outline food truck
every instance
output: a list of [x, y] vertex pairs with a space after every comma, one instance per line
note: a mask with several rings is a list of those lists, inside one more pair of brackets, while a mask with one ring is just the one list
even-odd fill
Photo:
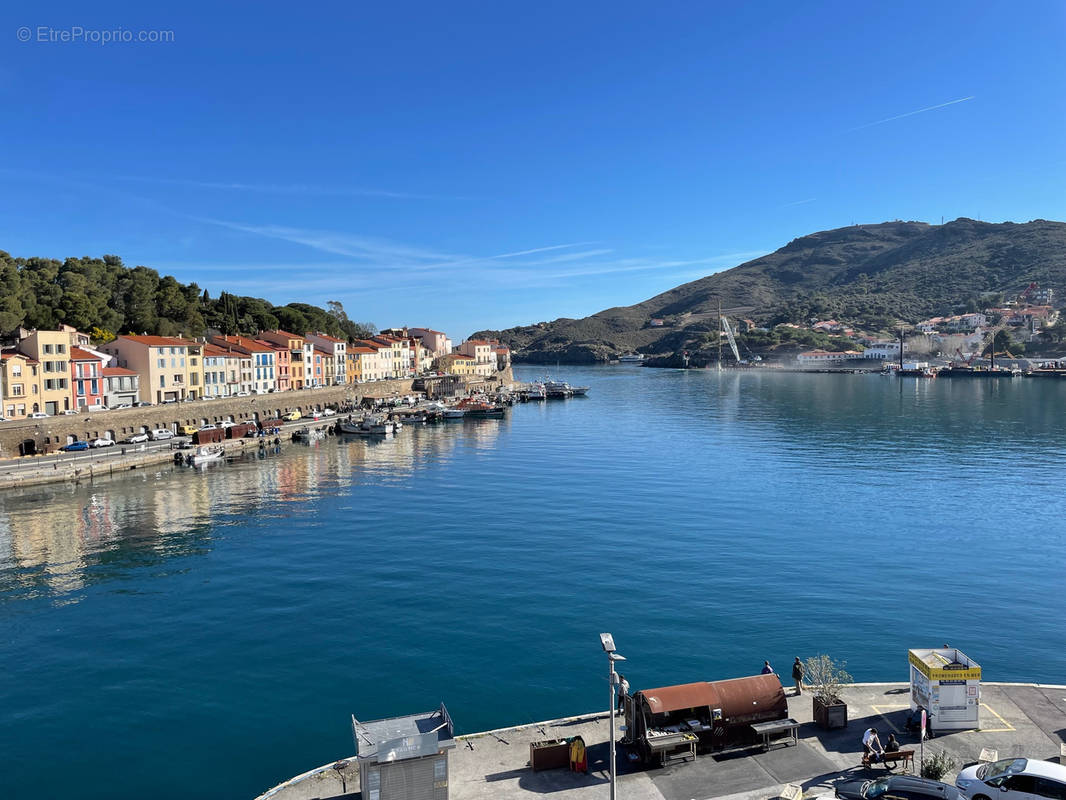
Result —
[[722, 748], [730, 744], [754, 742], [757, 738], [751, 724], [786, 719], [788, 715], [787, 700], [779, 678], [775, 673], [720, 681], [692, 683], [639, 691], [624, 699], [625, 737], [622, 741], [634, 748], [644, 762], [655, 761], [662, 763], [676, 757], [695, 756], [697, 749], [704, 751]]

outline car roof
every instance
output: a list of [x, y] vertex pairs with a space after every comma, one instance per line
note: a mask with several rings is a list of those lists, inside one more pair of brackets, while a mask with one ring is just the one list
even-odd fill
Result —
[[1025, 768], [1021, 771], [1025, 774], [1054, 778], [1060, 780], [1066, 781], [1066, 765], [1034, 759], [1026, 759], [1027, 762]]
[[915, 776], [895, 775], [888, 778], [888, 785], [891, 790], [912, 790], [933, 796], [942, 796], [948, 798], [957, 798], [957, 789], [951, 785], [930, 779], [922, 778]]

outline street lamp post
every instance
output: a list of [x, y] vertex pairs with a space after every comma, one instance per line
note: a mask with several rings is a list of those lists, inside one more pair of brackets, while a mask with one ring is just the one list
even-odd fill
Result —
[[609, 684], [610, 698], [609, 702], [610, 716], [610, 744], [609, 748], [610, 764], [610, 791], [609, 796], [610, 800], [616, 800], [616, 774], [615, 711], [618, 677], [615, 668], [615, 662], [626, 660], [624, 656], [616, 652], [612, 634], [608, 633], [600, 633], [601, 646], [608, 656], [609, 664]]

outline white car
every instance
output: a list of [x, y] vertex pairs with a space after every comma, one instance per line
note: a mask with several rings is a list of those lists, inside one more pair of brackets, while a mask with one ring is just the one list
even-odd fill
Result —
[[42, 412], [34, 412], [30, 414], [29, 413], [28, 418], [33, 419], [45, 419], [50, 418], [50, 415]]
[[213, 424], [208, 424], [206, 425], [200, 426], [198, 430], [202, 431], [215, 430], [218, 428]]
[[90, 442], [90, 447], [95, 448], [111, 447], [115, 445], [115, 442], [113, 440], [105, 438], [98, 438]]
[[232, 421], [224, 421], [219, 424], [218, 428], [219, 427], [224, 429], [228, 428], [233, 427], [237, 424]]
[[124, 443], [132, 444], [136, 444], [148, 442], [150, 438], [148, 434], [144, 433], [136, 434], [127, 437], [124, 441]]
[[325, 407], [321, 412], [321, 416], [331, 416], [336, 414], [336, 412], [333, 408]]
[[125, 403], [109, 407], [108, 410], [116, 410], [127, 409], [132, 408], [132, 405], [129, 403]]
[[80, 412], [76, 409], [67, 409], [62, 412], [63, 415], [76, 415]]
[[151, 439], [157, 441], [159, 440], [170, 439], [174, 437], [174, 432], [168, 429], [157, 429], [150, 432]]
[[967, 800], [991, 800], [996, 797], [1005, 800], [1063, 800], [1066, 796], [1066, 765], [1028, 758], [1007, 758], [999, 761], [967, 767], [960, 772], [956, 779], [956, 787]]

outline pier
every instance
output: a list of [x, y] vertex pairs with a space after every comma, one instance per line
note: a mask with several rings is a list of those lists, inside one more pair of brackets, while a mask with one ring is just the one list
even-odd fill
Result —
[[[875, 726], [885, 739], [893, 731], [905, 749], [915, 749], [915, 773], [919, 768], [920, 743], [903, 726], [909, 711], [909, 684], [905, 683], [852, 684], [844, 690], [850, 724], [844, 729], [825, 730], [813, 723], [811, 695], [788, 694], [789, 716], [800, 723], [797, 745], [764, 750], [758, 745], [702, 754], [693, 761], [646, 768], [618, 753], [618, 796], [627, 800], [766, 800], [783, 796], [789, 786], [799, 787], [805, 797], [832, 796], [837, 781], [871, 779], [887, 774], [883, 765], [861, 766], [863, 730]], [[455, 749], [450, 752], [450, 797], [454, 800], [492, 800], [549, 795], [560, 800], [597, 800], [607, 797], [609, 777], [609, 717], [605, 711], [457, 737]], [[954, 771], [942, 779], [949, 783], [965, 765], [977, 762], [983, 750], [996, 750], [999, 758], [1025, 757], [1060, 761], [1066, 728], [1066, 685], [982, 683], [981, 730], [946, 731], [923, 743], [926, 757], [945, 751], [957, 763]], [[256, 800], [368, 800], [359, 793], [359, 767], [352, 754], [284, 782], [259, 796]], [[533, 771], [528, 764], [531, 742], [573, 737], [582, 736], [588, 748], [588, 773], [572, 773], [567, 768]], [[338, 725], [343, 725], [346, 709], [338, 709]]]

